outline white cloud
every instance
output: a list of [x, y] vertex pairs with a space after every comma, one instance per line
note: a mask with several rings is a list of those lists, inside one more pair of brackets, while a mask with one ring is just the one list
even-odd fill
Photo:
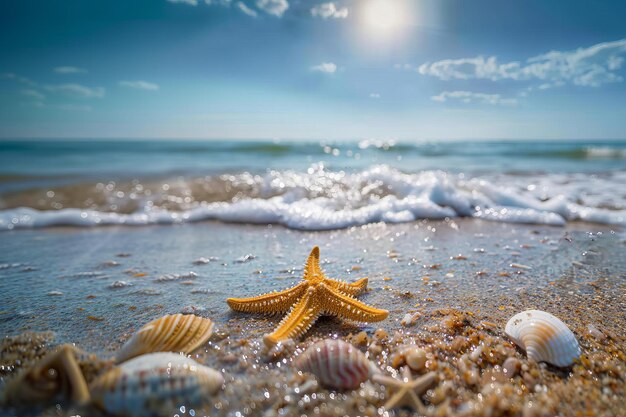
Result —
[[0, 75], [0, 78], [14, 80], [20, 83], [25, 84], [31, 86], [37, 86], [37, 83], [33, 81], [28, 78], [20, 76], [14, 73], [4, 73]]
[[269, 14], [279, 17], [281, 17], [289, 7], [289, 4], [287, 0], [257, 0], [256, 5], [259, 9], [264, 11]]
[[25, 96], [32, 99], [39, 101], [43, 101], [45, 99], [45, 95], [36, 90], [32, 89], [25, 89], [20, 91], [20, 93]]
[[346, 7], [338, 8], [332, 1], [327, 3], [323, 3], [313, 7], [311, 10], [311, 15], [314, 17], [320, 17], [324, 19], [333, 18], [339, 19], [342, 18], [344, 19], [348, 17], [348, 10]]
[[[524, 63], [515, 61], [506, 63], [499, 63], [495, 56], [487, 57], [480, 56], [472, 58], [448, 59], [422, 65], [417, 68], [408, 67], [417, 70], [420, 74], [433, 76], [443, 80], [458, 79], [486, 79], [494, 81], [504, 80], [527, 81], [540, 81], [543, 89], [568, 84], [590, 87], [597, 87], [604, 84], [622, 81], [623, 79], [616, 71], [622, 68], [626, 51], [626, 38], [618, 41], [601, 43], [587, 48], [581, 48], [571, 51], [553, 51], [527, 59]], [[405, 69], [407, 66], [398, 66]]]
[[104, 97], [105, 93], [105, 89], [101, 87], [94, 87], [92, 88], [77, 84], [63, 84], [59, 85], [55, 85], [45, 86], [48, 91], [61, 93], [72, 96], [82, 98], [100, 98]]
[[[266, 13], [279, 17], [283, 17], [282, 16], [289, 6], [288, 0], [257, 0], [256, 5], [258, 8]], [[216, 6], [229, 7], [233, 5], [240, 11], [245, 14], [254, 18], [258, 17], [258, 12], [242, 1], [233, 2], [233, 0], [203, 0], [204, 3], [209, 6]], [[175, 3], [181, 3], [196, 6], [199, 4], [199, 0], [167, 0], [168, 2]]]
[[196, 6], [198, 5], [198, 1], [196, 0], [167, 0], [168, 2], [173, 3], [179, 3], [186, 4], [194, 6]]
[[369, 97], [373, 99], [378, 99], [382, 96], [378, 93], [370, 93]]
[[243, 2], [239, 1], [236, 5], [238, 9], [247, 15], [256, 18], [258, 15], [258, 13], [250, 8], [245, 4]]
[[517, 100], [512, 98], [502, 98], [500, 94], [494, 94], [478, 93], [467, 91], [445, 91], [436, 96], [432, 96], [431, 99], [438, 102], [455, 101], [459, 101], [463, 103], [477, 103], [495, 105], [513, 105], [517, 104]]
[[337, 70], [337, 65], [331, 62], [325, 62], [318, 65], [311, 67], [312, 72], [313, 71], [331, 74], [335, 73]]
[[135, 89], [153, 91], [159, 90], [159, 86], [156, 84], [150, 82], [139, 80], [135, 81], [120, 81], [119, 84], [121, 86], [130, 88]]
[[88, 70], [82, 68], [70, 66], [60, 66], [62, 67], [57, 67], [53, 69], [55, 73], [62, 74], [67, 74], [86, 73], [87, 71]]

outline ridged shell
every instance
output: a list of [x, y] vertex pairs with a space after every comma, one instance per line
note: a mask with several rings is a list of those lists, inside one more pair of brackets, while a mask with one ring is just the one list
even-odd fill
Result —
[[150, 416], [173, 416], [181, 406], [197, 408], [207, 404], [210, 395], [218, 391], [224, 383], [223, 376], [218, 371], [202, 365], [187, 357], [171, 352], [160, 352], [140, 356], [110, 370], [95, 380], [90, 389], [92, 399], [97, 406], [114, 415], [139, 417]]
[[546, 362], [561, 367], [570, 366], [581, 353], [579, 345], [573, 333], [560, 319], [546, 312], [537, 310], [528, 310], [513, 316], [508, 322], [505, 329], [506, 334], [520, 347], [526, 351], [528, 357], [537, 362]]
[[146, 324], [125, 343], [117, 354], [116, 361], [119, 363], [143, 354], [155, 352], [181, 352], [188, 354], [206, 342], [212, 334], [214, 324], [211, 320], [193, 315], [174, 314], [162, 317]]
[[326, 386], [338, 389], [352, 389], [356, 388], [370, 376], [374, 371], [374, 367], [364, 354], [355, 347], [348, 343], [338, 340], [326, 339], [311, 346], [294, 362], [297, 369], [314, 374], [320, 383]]

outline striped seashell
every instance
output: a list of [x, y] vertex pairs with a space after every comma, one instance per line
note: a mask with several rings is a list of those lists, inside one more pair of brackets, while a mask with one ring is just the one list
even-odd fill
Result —
[[90, 387], [92, 401], [98, 407], [114, 415], [139, 417], [168, 416], [176, 414], [182, 406], [189, 408], [200, 408], [204, 405], [208, 405], [209, 396], [220, 390], [224, 382], [222, 374], [211, 368], [202, 365], [187, 357], [171, 352], [159, 352], [140, 356], [115, 367], [96, 379]]
[[573, 333], [560, 319], [546, 312], [537, 310], [528, 310], [513, 316], [508, 322], [505, 329], [506, 334], [521, 348], [525, 350], [529, 358], [537, 362], [547, 362], [559, 367], [568, 367], [581, 355], [581, 349]]
[[211, 320], [193, 315], [174, 314], [165, 316], [155, 320], [145, 325], [124, 344], [116, 356], [116, 362], [120, 363], [134, 357], [147, 353], [168, 351], [190, 353], [208, 340], [212, 333], [214, 324]]
[[355, 389], [375, 372], [375, 367], [366, 357], [362, 352], [350, 344], [339, 340], [326, 339], [311, 346], [295, 361], [296, 368], [302, 371], [314, 374], [320, 383], [331, 388], [342, 389]]

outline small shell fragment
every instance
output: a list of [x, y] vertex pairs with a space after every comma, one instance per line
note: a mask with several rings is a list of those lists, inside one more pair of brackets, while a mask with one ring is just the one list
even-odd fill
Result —
[[96, 379], [89, 388], [95, 405], [111, 414], [137, 417], [152, 416], [172, 416], [181, 406], [192, 407], [201, 407], [210, 401], [210, 395], [218, 391], [225, 381], [221, 373], [211, 368], [202, 365], [187, 357], [172, 352], [160, 352], [140, 356], [111, 369]]
[[134, 357], [147, 353], [168, 351], [190, 353], [208, 340], [212, 333], [214, 324], [210, 319], [199, 317], [192, 314], [175, 314], [162, 317], [146, 324], [124, 344], [115, 359], [119, 363]]
[[528, 358], [538, 362], [547, 362], [559, 367], [568, 367], [581, 355], [580, 347], [572, 331], [558, 318], [546, 312], [538, 310], [527, 310], [512, 317], [508, 322], [505, 328], [506, 333], [518, 346], [526, 351]]
[[368, 360], [364, 354], [355, 347], [348, 343], [338, 340], [327, 339], [310, 346], [295, 362], [295, 367], [300, 370], [314, 374], [320, 383], [328, 387], [339, 389], [352, 389], [356, 388], [370, 376], [374, 371], [374, 365]]
[[422, 314], [420, 312], [417, 312], [413, 313], [408, 313], [403, 317], [401, 321], [401, 325], [406, 327], [413, 326], [417, 321], [417, 320], [421, 318]]

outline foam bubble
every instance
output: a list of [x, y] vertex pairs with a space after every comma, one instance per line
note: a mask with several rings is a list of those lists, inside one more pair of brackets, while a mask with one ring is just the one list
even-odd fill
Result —
[[[212, 220], [242, 223], [267, 224], [281, 224], [294, 229], [315, 230], [337, 229], [377, 222], [397, 223], [414, 221], [418, 219], [440, 219], [458, 217], [472, 217], [501, 222], [542, 224], [559, 226], [576, 220], [607, 224], [626, 225], [626, 210], [619, 208], [623, 201], [613, 201], [617, 209], [601, 208], [614, 194], [615, 181], [619, 182], [624, 176], [618, 173], [615, 179], [608, 178], [595, 182], [585, 178], [555, 176], [531, 178], [500, 177], [491, 179], [479, 178], [466, 179], [464, 175], [453, 175], [439, 171], [426, 171], [415, 174], [407, 174], [386, 166], [376, 166], [363, 171], [352, 173], [326, 171], [320, 167], [303, 172], [287, 171], [272, 171], [264, 176], [251, 177], [247, 174], [222, 176], [232, 182], [249, 181], [251, 192], [226, 201], [207, 202], [203, 201], [177, 209], [145, 203], [132, 213], [110, 212], [72, 208], [44, 211], [23, 207], [0, 211], [0, 230], [57, 226], [84, 226], [174, 224]], [[580, 200], [585, 193], [595, 196], [587, 203]]]

